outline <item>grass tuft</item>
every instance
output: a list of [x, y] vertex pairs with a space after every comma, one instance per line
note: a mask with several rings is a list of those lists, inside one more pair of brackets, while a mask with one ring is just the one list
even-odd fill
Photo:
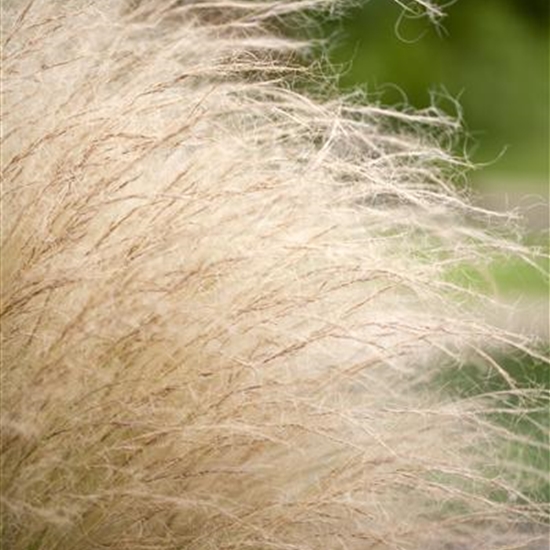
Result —
[[[525, 472], [544, 478], [543, 462], [523, 460], [522, 452], [548, 453], [548, 440], [502, 423], [500, 408], [534, 427], [545, 389], [530, 387], [497, 360], [512, 349], [537, 357], [533, 340], [485, 321], [491, 298], [448, 275], [493, 256], [529, 261], [530, 251], [501, 235], [507, 220], [470, 205], [451, 179], [468, 164], [441, 147], [456, 126], [436, 111], [398, 112], [339, 98], [321, 102], [289, 88], [288, 81], [307, 70], [290, 62], [309, 45], [273, 33], [280, 18], [340, 4], [328, 1], [94, 2], [34, 0], [2, 3], [2, 194], [1, 545], [14, 550], [125, 549], [278, 550], [443, 548], [532, 547], [548, 517], [547, 504], [525, 484]], [[445, 391], [446, 381], [434, 388], [434, 377], [475, 360], [482, 372], [506, 384], [476, 395]], [[436, 7], [421, 1], [435, 18]]]

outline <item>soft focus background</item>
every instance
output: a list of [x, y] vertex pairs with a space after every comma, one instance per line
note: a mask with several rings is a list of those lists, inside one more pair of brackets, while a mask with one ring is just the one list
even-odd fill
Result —
[[[465, 154], [478, 167], [467, 177], [477, 201], [484, 206], [498, 210], [518, 209], [524, 217], [528, 244], [539, 246], [542, 254], [533, 264], [488, 258], [485, 272], [465, 266], [461, 273], [452, 274], [456, 282], [495, 293], [504, 306], [501, 318], [494, 312], [495, 321], [511, 329], [539, 335], [541, 355], [549, 357], [549, 314], [548, 261], [543, 254], [548, 253], [549, 199], [549, 1], [545, 0], [440, 0], [446, 16], [437, 22], [402, 9], [411, 3], [385, 0], [362, 0], [342, 17], [320, 23], [321, 35], [329, 38], [329, 70], [340, 74], [338, 85], [345, 91], [363, 89], [369, 99], [391, 106], [412, 106], [421, 109], [434, 104], [450, 115], [462, 118], [465, 136], [457, 141], [457, 154]], [[500, 376], [489, 376], [474, 365], [464, 365], [455, 371], [445, 373], [449, 388], [466, 396], [506, 387]], [[523, 385], [550, 389], [550, 373], [547, 363], [516, 355], [500, 357], [501, 364]], [[514, 423], [503, 419], [507, 429], [538, 438], [550, 428], [550, 413], [544, 404], [540, 411]], [[546, 451], [525, 453], [518, 447], [510, 446], [509, 456], [541, 471], [550, 471], [550, 458]], [[550, 501], [550, 483], [527, 475], [524, 488], [536, 501]], [[504, 307], [513, 304], [516, 312], [507, 318]], [[548, 427], [542, 432], [532, 431], [535, 424]], [[549, 443], [547, 434], [543, 443]]]
[[[391, 106], [411, 105], [420, 109], [435, 104], [450, 115], [461, 117], [465, 133], [457, 143], [457, 154], [465, 154], [477, 167], [468, 177], [478, 201], [491, 209], [518, 209], [524, 217], [529, 242], [548, 250], [549, 201], [549, 20], [550, 2], [544, 0], [438, 0], [446, 16], [436, 22], [409, 8], [415, 3], [384, 0], [363, 0], [341, 17], [321, 23], [322, 35], [329, 38], [329, 62], [340, 76], [338, 85], [344, 90], [363, 89], [370, 99]], [[519, 323], [535, 330], [548, 340], [548, 285], [545, 277], [527, 265], [504, 265], [496, 263], [491, 274], [510, 301], [528, 296], [533, 306]], [[540, 271], [548, 273], [548, 262], [541, 258], [539, 265]]]
[[[452, 101], [456, 99], [460, 105], [468, 137], [462, 145], [473, 162], [487, 166], [473, 174], [473, 182], [485, 195], [506, 194], [512, 205], [526, 208], [530, 226], [534, 231], [548, 228], [549, 113], [548, 38], [550, 1], [541, 0], [456, 0], [443, 6], [446, 16], [437, 24], [406, 11], [398, 3], [385, 0], [363, 0], [342, 19], [325, 26], [325, 32], [332, 37], [331, 62], [345, 69], [339, 83], [344, 89], [359, 86], [376, 95], [382, 103], [391, 105], [405, 103], [421, 108], [429, 106], [435, 98], [437, 104], [452, 115], [457, 113]], [[501, 206], [502, 197], [493, 199]]]

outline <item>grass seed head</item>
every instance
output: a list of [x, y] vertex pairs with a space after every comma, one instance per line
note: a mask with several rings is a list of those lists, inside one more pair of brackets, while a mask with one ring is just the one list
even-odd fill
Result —
[[[537, 524], [547, 516], [544, 507], [528, 497], [517, 482], [522, 462], [499, 460], [500, 450], [520, 436], [489, 419], [510, 395], [518, 398], [515, 414], [522, 415], [542, 397], [520, 389], [492, 357], [506, 346], [529, 352], [529, 339], [485, 324], [477, 306], [486, 299], [448, 281], [448, 270], [492, 254], [525, 254], [521, 247], [487, 230], [496, 217], [473, 206], [449, 182], [465, 165], [441, 145], [456, 130], [455, 124], [433, 109], [423, 112], [396, 111], [341, 99], [315, 100], [289, 88], [288, 79], [305, 69], [288, 61], [307, 44], [274, 34], [275, 22], [286, 16], [341, 4], [315, 0], [248, 2], [51, 2], [35, 0], [26, 4], [4, 1], [2, 68], [2, 541], [12, 549], [308, 549], [423, 548], [443, 542], [499, 544], [520, 536], [513, 523]], [[506, 378], [508, 389], [482, 399], [457, 399], [435, 387], [432, 379], [447, 365], [461, 365], [475, 355]], [[547, 447], [525, 434], [522, 448]]]

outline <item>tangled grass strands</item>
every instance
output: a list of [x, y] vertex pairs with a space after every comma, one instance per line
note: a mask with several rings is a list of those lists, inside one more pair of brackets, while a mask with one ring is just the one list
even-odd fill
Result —
[[[498, 217], [469, 203], [452, 185], [452, 175], [468, 164], [442, 147], [455, 125], [434, 110], [416, 114], [354, 104], [345, 98], [322, 101], [289, 89], [288, 76], [308, 69], [288, 63], [289, 54], [302, 52], [306, 44], [273, 34], [274, 20], [319, 9], [337, 10], [342, 4], [330, 1], [91, 2], [34, 0], [25, 5], [5, 0], [2, 10], [2, 202], [1, 545], [14, 550], [123, 549], [383, 549], [533, 547], [548, 516], [547, 505], [525, 491], [525, 475], [543, 480], [544, 469], [528, 465], [510, 451], [548, 453], [539, 416], [549, 398], [542, 390], [522, 387], [499, 363], [499, 353], [512, 349], [537, 356], [532, 339], [486, 323], [478, 305], [489, 308], [492, 300], [448, 279], [449, 270], [494, 254], [530, 258], [529, 250], [491, 230]], [[444, 371], [463, 366], [475, 357], [508, 386], [476, 397], [455, 396], [433, 381]], [[519, 432], [493, 418], [502, 414], [529, 421], [530, 431]]]

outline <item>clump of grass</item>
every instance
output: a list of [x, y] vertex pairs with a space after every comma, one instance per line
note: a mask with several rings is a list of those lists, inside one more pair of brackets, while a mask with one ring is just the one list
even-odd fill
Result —
[[[532, 350], [528, 337], [507, 333], [481, 321], [464, 289], [448, 281], [448, 270], [490, 253], [523, 255], [522, 248], [482, 229], [494, 221], [489, 213], [472, 208], [449, 182], [449, 174], [463, 166], [438, 144], [455, 126], [437, 112], [405, 113], [338, 100], [320, 102], [289, 90], [286, 78], [305, 70], [284, 61], [308, 45], [271, 34], [275, 18], [333, 4], [320, 1], [214, 2], [53, 2], [35, 0], [23, 7], [6, 1], [3, 9], [2, 120], [2, 541], [7, 549], [312, 549], [419, 548], [463, 541], [472, 549], [507, 533], [501, 544], [532, 539], [548, 515], [544, 504], [530, 500], [514, 482], [521, 463], [497, 458], [490, 445], [501, 445], [502, 426], [488, 421], [488, 410], [509, 393], [520, 397], [516, 412], [527, 411], [535, 390], [524, 390], [491, 356], [505, 348]], [[461, 364], [475, 355], [506, 380], [508, 390], [473, 399], [434, 390], [430, 381], [443, 363]], [[543, 445], [526, 434], [524, 446]], [[513, 525], [530, 525], [527, 535]]]

